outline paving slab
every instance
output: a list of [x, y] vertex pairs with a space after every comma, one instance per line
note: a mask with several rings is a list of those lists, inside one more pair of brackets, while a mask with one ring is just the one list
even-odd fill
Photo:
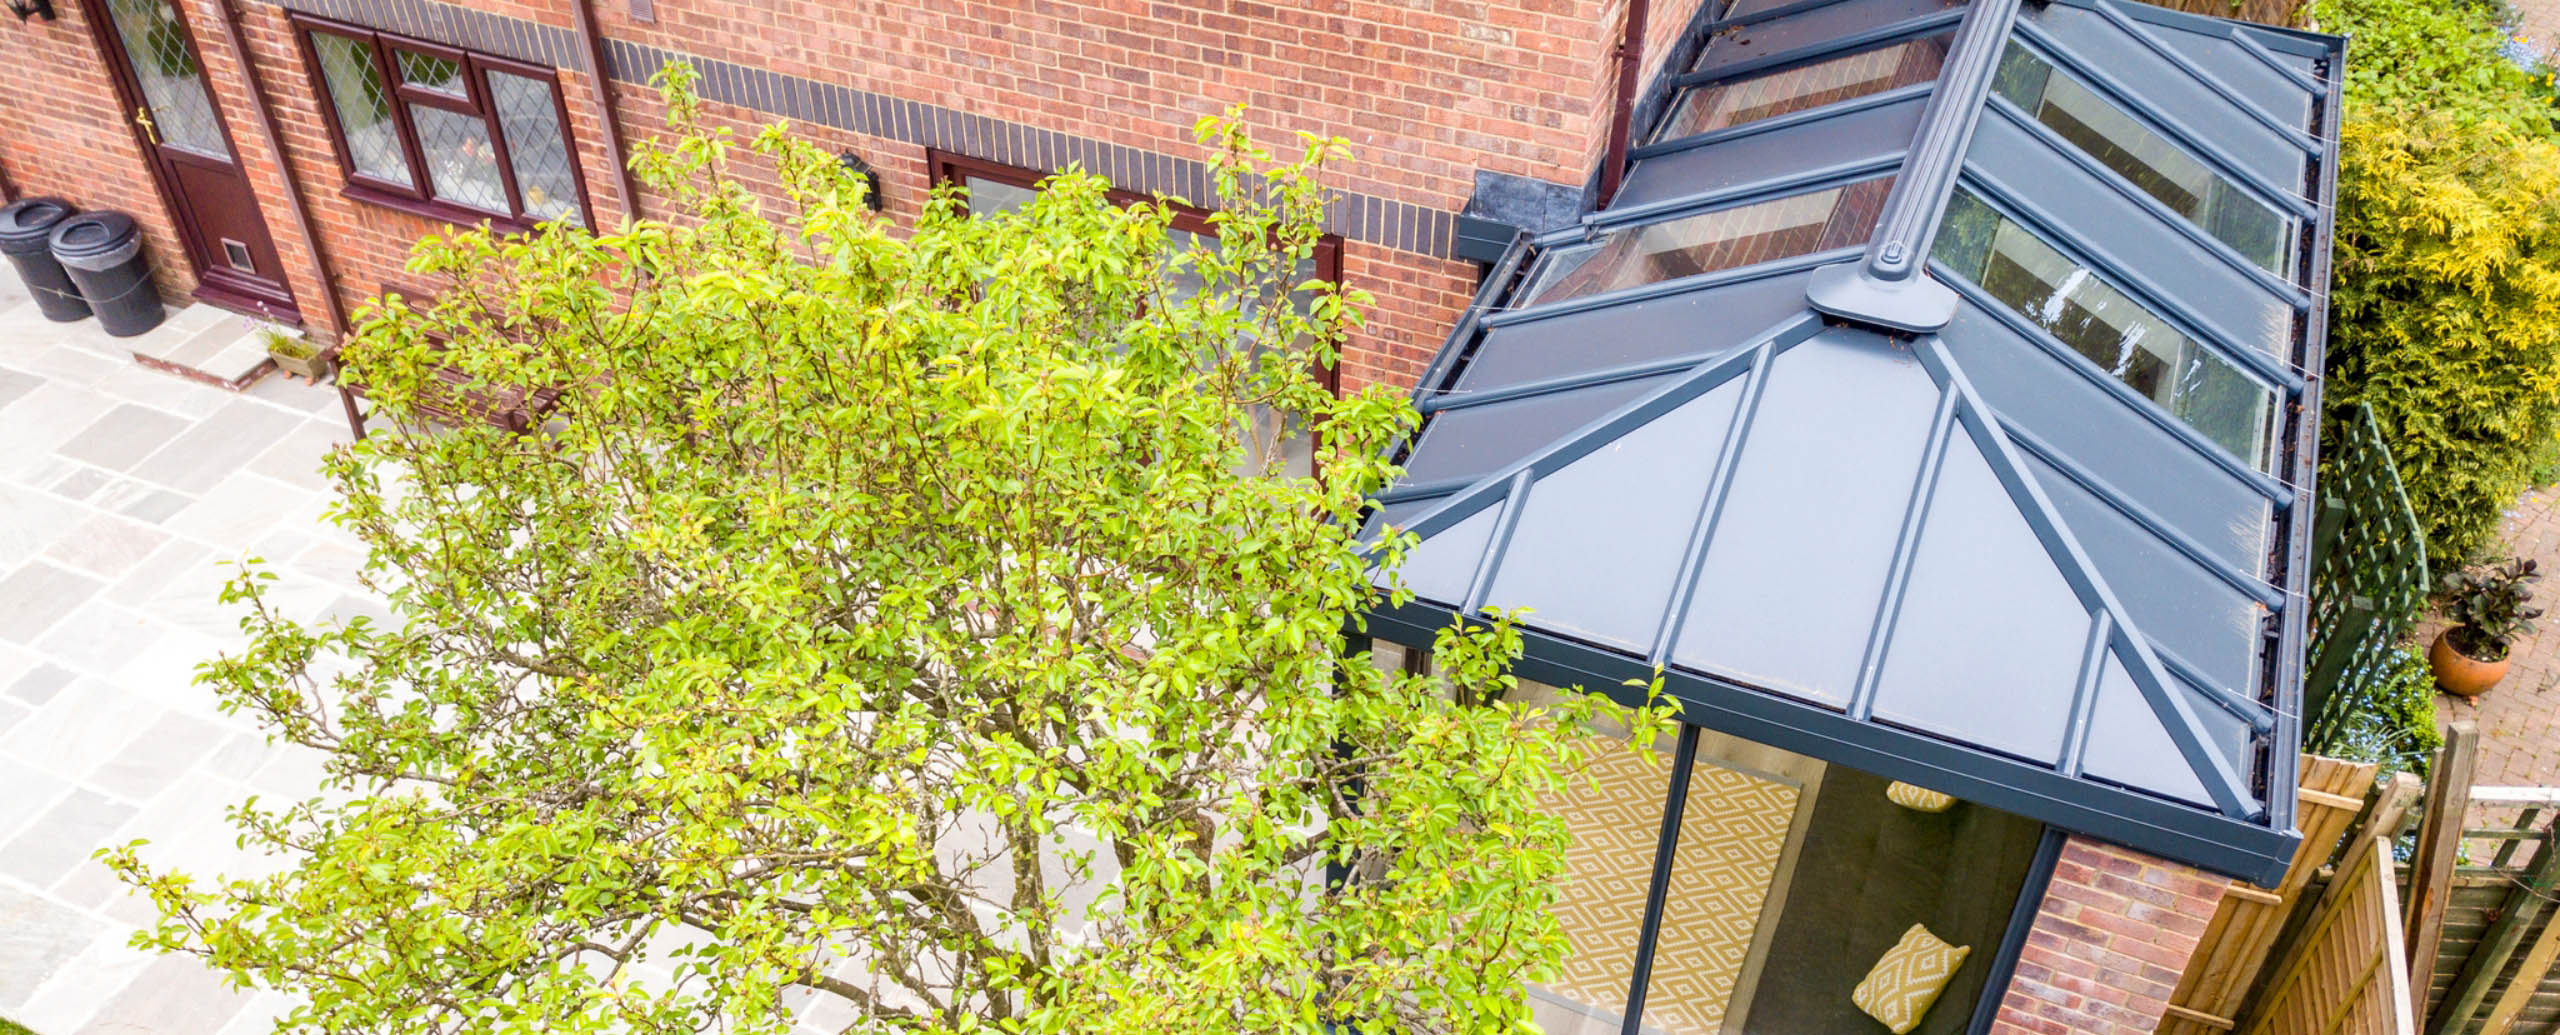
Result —
[[224, 313], [189, 308], [141, 339], [107, 339], [91, 320], [54, 325], [35, 315], [13, 275], [0, 267], [0, 1015], [50, 1035], [251, 1035], [293, 1005], [280, 994], [243, 992], [192, 958], [157, 956], [126, 944], [153, 912], [92, 858], [97, 851], [146, 838], [145, 859], [200, 875], [258, 876], [279, 862], [239, 850], [222, 811], [252, 796], [303, 798], [319, 791], [313, 753], [279, 748], [195, 682], [197, 665], [243, 643], [238, 611], [215, 600], [234, 560], [265, 550], [280, 575], [277, 599], [296, 617], [377, 609], [381, 602], [353, 579], [360, 551], [348, 537], [320, 522], [326, 485], [316, 474], [324, 452], [350, 439], [335, 391], [269, 377], [235, 392], [140, 365], [133, 358], [249, 332], [250, 324]]

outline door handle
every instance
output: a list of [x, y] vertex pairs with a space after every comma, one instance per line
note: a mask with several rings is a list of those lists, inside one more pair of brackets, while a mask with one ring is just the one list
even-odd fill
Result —
[[147, 106], [137, 106], [134, 113], [133, 120], [138, 127], [142, 130], [147, 140], [154, 146], [160, 146], [161, 141], [154, 122], [151, 117]]

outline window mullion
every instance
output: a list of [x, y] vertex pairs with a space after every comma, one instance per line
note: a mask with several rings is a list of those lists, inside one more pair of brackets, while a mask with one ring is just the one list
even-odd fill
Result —
[[1649, 983], [1685, 810], [1685, 801], [1699, 746], [1700, 726], [1683, 722], [1675, 751], [1656, 852], [1633, 963], [1630, 990], [1621, 1026], [1621, 1035], [1640, 1035], [1642, 1015]]
[[424, 149], [420, 142], [387, 41], [378, 33], [368, 38], [377, 73], [385, 85], [390, 88], [390, 106], [393, 123], [398, 134], [404, 159], [410, 170], [410, 184], [407, 194], [423, 202], [434, 197], [424, 158]]
[[511, 145], [498, 119], [498, 110], [489, 88], [487, 72], [478, 58], [466, 53], [462, 57], [466, 94], [478, 109], [476, 113], [485, 125], [512, 217], [521, 219], [530, 217], [517, 182], [513, 166]]

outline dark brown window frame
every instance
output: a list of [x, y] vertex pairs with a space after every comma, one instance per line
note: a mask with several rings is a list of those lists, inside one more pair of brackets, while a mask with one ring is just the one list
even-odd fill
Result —
[[[583, 225], [592, 226], [594, 211], [557, 70], [359, 25], [290, 11], [298, 48], [345, 181], [342, 194], [353, 199], [464, 226], [485, 222], [501, 232], [527, 232], [540, 222], [528, 217], [514, 168], [514, 158], [487, 84], [486, 71], [502, 72], [542, 82], [550, 89]], [[312, 39], [320, 32], [365, 44], [373, 57], [373, 69], [391, 98], [391, 117], [411, 183], [405, 186], [360, 173]], [[409, 103], [479, 118], [488, 131], [502, 188], [512, 211], [501, 213], [435, 198]], [[465, 93], [459, 96], [410, 84], [401, 76], [393, 53], [395, 49], [456, 62], [462, 71]]]
[[[934, 184], [960, 184], [964, 177], [982, 179], [1026, 189], [1037, 189], [1039, 182], [1051, 175], [1032, 169], [930, 148], [926, 152], [929, 177]], [[1113, 187], [1106, 194], [1116, 204], [1126, 206], [1163, 200], [1171, 216], [1170, 227], [1214, 239], [1219, 235], [1210, 210], [1180, 202]], [[1318, 239], [1313, 255], [1316, 277], [1336, 285], [1342, 284], [1341, 263], [1342, 238], [1329, 232]], [[1340, 359], [1330, 367], [1315, 364], [1316, 379], [1331, 393], [1340, 394]]]

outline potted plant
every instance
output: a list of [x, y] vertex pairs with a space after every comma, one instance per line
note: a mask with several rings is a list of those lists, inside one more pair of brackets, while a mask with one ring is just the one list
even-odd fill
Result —
[[2439, 685], [2447, 691], [2466, 698], [2475, 697], [2493, 687], [2508, 670], [2513, 641], [2535, 629], [2530, 620], [2541, 615], [2543, 610], [2525, 606], [2533, 599], [2529, 584], [2539, 579], [2536, 561], [2522, 558], [2499, 565], [2470, 568], [2449, 573], [2443, 584], [2444, 614], [2451, 624], [2434, 642], [2428, 660]]
[[271, 331], [266, 332], [267, 353], [281, 369], [316, 383], [329, 375], [332, 369], [331, 358], [305, 339]]

